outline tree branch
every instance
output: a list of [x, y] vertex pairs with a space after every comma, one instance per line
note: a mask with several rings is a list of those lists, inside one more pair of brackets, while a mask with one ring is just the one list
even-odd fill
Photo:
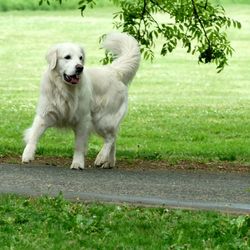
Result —
[[[192, 3], [194, 15], [197, 19], [202, 29], [206, 39], [208, 43], [209, 48], [211, 48], [211, 44], [210, 40], [207, 35], [207, 33], [203, 24], [198, 13], [196, 6], [195, 0], [192, 0]], [[207, 5], [207, 2], [206, 3]]]
[[144, 17], [146, 12], [147, 4], [147, 0], [144, 0], [143, 8], [140, 19], [138, 30], [138, 40], [139, 38], [139, 41], [142, 36], [144, 36], [145, 32], [145, 29], [142, 35], [141, 37], [141, 26], [142, 22], [144, 22]]

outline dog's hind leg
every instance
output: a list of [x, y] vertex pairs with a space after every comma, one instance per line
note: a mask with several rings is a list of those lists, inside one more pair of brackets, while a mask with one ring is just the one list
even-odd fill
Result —
[[45, 121], [44, 119], [37, 115], [34, 120], [31, 128], [27, 129], [25, 133], [24, 139], [26, 143], [26, 146], [23, 152], [22, 157], [22, 161], [23, 163], [27, 163], [35, 159], [34, 158], [37, 144], [39, 139], [44, 132], [48, 127], [48, 125]]
[[113, 168], [115, 165], [115, 146], [116, 140], [115, 136], [109, 135], [104, 138], [104, 144], [101, 150], [98, 154], [94, 163], [96, 167], [103, 168]]
[[109, 158], [110, 166], [111, 168], [115, 167], [116, 159], [116, 139], [115, 139], [110, 151]]
[[95, 162], [95, 167], [106, 168], [112, 168], [115, 166], [116, 158], [116, 140], [117, 134], [119, 130], [119, 126], [122, 120], [126, 113], [127, 109], [127, 96], [125, 92], [120, 92], [123, 94], [117, 94], [114, 98], [110, 98], [110, 102], [108, 106], [105, 110], [106, 112], [98, 121], [94, 123], [95, 128], [96, 132], [104, 138], [104, 144], [101, 150], [97, 156]]

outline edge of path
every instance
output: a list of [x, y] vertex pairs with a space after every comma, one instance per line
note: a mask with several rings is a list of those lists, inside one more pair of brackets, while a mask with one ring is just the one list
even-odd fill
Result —
[[[189, 170], [193, 171], [197, 170], [214, 171], [237, 172], [250, 172], [250, 163], [238, 162], [229, 162], [225, 161], [211, 162], [185, 161], [181, 161], [176, 163], [171, 163], [166, 160], [155, 160], [133, 159], [123, 159], [121, 160], [117, 160], [116, 167], [120, 169], [133, 170], [157, 170], [155, 169], [161, 170], [168, 169]], [[71, 164], [72, 158], [66, 157], [53, 157], [37, 156], [35, 160], [31, 163], [36, 164], [58, 166], [69, 167]], [[21, 157], [17, 156], [5, 156], [0, 158], [0, 163], [13, 164], [21, 164]], [[86, 168], [93, 167], [94, 159], [87, 159], [85, 164]]]

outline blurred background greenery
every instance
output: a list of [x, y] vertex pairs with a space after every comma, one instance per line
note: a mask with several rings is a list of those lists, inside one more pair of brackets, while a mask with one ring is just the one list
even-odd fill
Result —
[[[50, 6], [46, 4], [39, 6], [39, 0], [7, 0], [9, 1], [4, 0], [0, 0], [0, 11], [22, 10], [70, 10], [78, 8], [78, 4], [79, 0], [64, 0], [64, 2], [61, 6], [58, 2], [52, 0]], [[236, 4], [250, 4], [250, 0], [209, 0], [211, 1], [222, 4], [222, 5], [235, 3]], [[96, 7], [111, 6], [113, 5], [113, 1], [109, 0], [96, 0]]]
[[[41, 5], [39, 5], [39, 0], [7, 0], [9, 1], [4, 0], [0, 0], [0, 11], [22, 10], [68, 10], [77, 9], [79, 0], [64, 0], [63, 4], [61, 5], [56, 1], [52, 0], [50, 1], [50, 5], [49, 5], [45, 3]], [[109, 6], [113, 6], [112, 1], [106, 0], [95, 0], [97, 7]]]

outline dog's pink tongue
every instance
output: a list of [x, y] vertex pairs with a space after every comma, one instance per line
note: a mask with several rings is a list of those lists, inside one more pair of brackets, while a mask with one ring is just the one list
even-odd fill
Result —
[[79, 78], [77, 77], [71, 77], [70, 83], [71, 82], [72, 84], [76, 84], [79, 83]]

